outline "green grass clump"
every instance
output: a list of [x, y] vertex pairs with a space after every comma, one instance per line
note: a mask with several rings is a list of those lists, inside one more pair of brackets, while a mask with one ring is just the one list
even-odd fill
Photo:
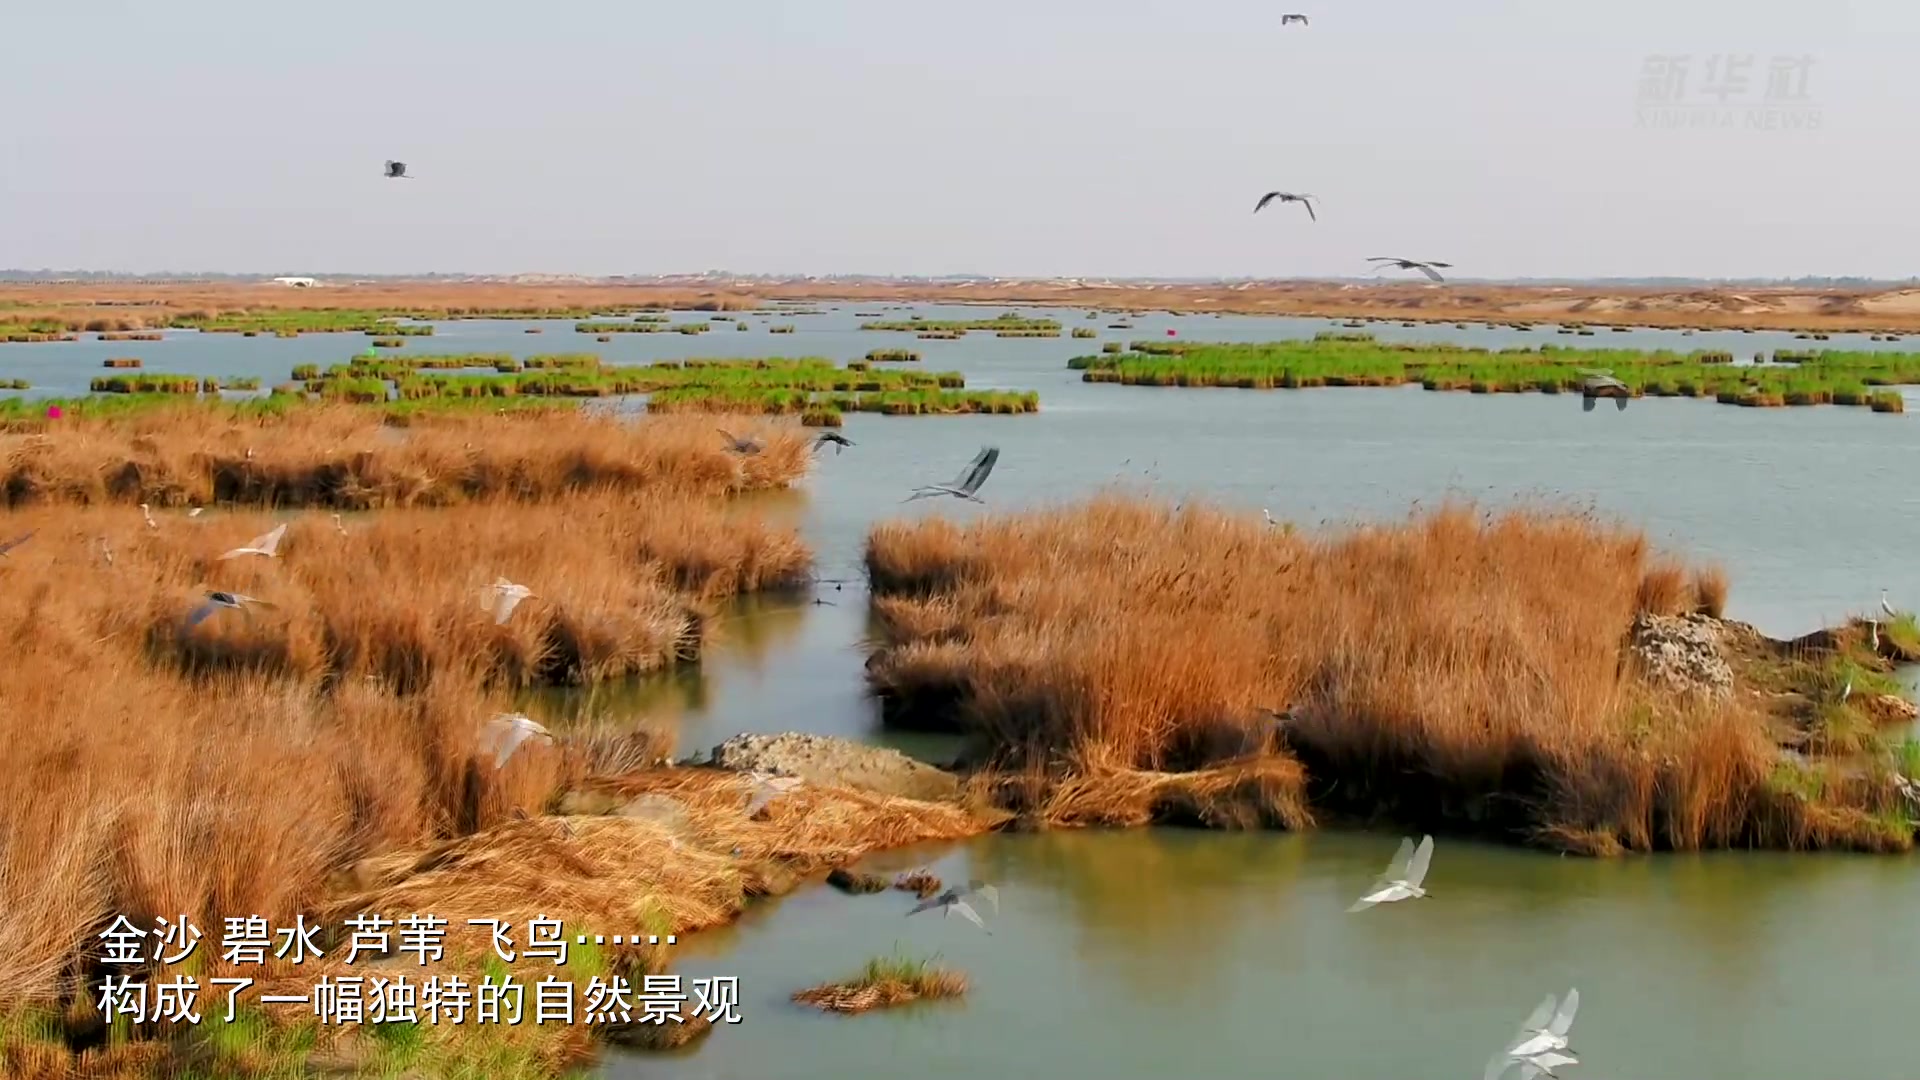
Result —
[[1726, 351], [1677, 352], [1556, 347], [1488, 349], [1448, 344], [1391, 344], [1322, 334], [1312, 340], [1243, 345], [1179, 341], [1134, 341], [1129, 353], [1074, 358], [1068, 362], [1086, 381], [1173, 387], [1299, 388], [1331, 386], [1394, 386], [1416, 381], [1433, 391], [1578, 393], [1587, 369], [1609, 370], [1636, 395], [1702, 397], [1747, 408], [1827, 404], [1861, 406], [1884, 412], [1903, 411], [1900, 394], [1874, 391], [1873, 387], [1920, 383], [1920, 354], [1819, 352], [1796, 354], [1788, 364], [1736, 365]]
[[962, 333], [973, 330], [990, 331], [1006, 336], [1058, 336], [1062, 325], [1056, 320], [1026, 318], [1010, 312], [992, 319], [966, 320], [927, 320], [916, 317], [905, 321], [877, 321], [860, 324], [862, 331], [893, 331], [921, 333], [940, 332]]
[[585, 321], [574, 324], [575, 332], [600, 336], [627, 333], [657, 333], [674, 332], [692, 335], [706, 332], [711, 324], [703, 321], [677, 324], [649, 319], [628, 322], [594, 321]]
[[90, 380], [90, 389], [93, 393], [116, 394], [197, 394], [201, 392], [203, 381], [200, 376], [156, 373], [99, 375]]
[[871, 349], [866, 355], [866, 359], [869, 363], [890, 362], [919, 362], [922, 358], [920, 353], [913, 350], [901, 348]]

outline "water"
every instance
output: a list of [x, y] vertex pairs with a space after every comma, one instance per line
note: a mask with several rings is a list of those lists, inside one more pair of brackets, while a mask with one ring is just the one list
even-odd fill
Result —
[[[1904, 958], [1920, 954], [1920, 879], [1906, 859], [1740, 854], [1591, 861], [1443, 840], [1433, 863], [1434, 898], [1348, 916], [1343, 910], [1387, 861], [1398, 838], [1336, 833], [1249, 836], [1162, 831], [999, 836], [873, 860], [896, 869], [932, 860], [943, 877], [995, 879], [1004, 905], [990, 938], [960, 919], [904, 918], [905, 893], [852, 898], [812, 888], [686, 945], [682, 974], [739, 975], [745, 1020], [686, 1056], [611, 1059], [602, 1072], [616, 1078], [1054, 1075], [1380, 1078], [1472, 1077], [1542, 995], [1578, 985], [1584, 1001], [1573, 1041], [1584, 1061], [1563, 1075], [1757, 1080], [1910, 1075], [1897, 1027], [1920, 1006]], [[1747, 410], [1682, 399], [1640, 399], [1624, 412], [1581, 413], [1576, 396], [1431, 394], [1416, 388], [1289, 391], [1183, 390], [1086, 384], [1063, 364], [1111, 339], [1272, 340], [1335, 328], [1331, 320], [1148, 315], [1117, 331], [1076, 311], [1044, 312], [1099, 331], [1099, 340], [966, 338], [949, 342], [854, 330], [863, 305], [822, 305], [823, 315], [747, 314], [749, 333], [720, 322], [704, 336], [627, 335], [597, 344], [561, 323], [451, 322], [400, 353], [596, 351], [615, 364], [691, 356], [821, 355], [844, 361], [886, 345], [919, 349], [927, 370], [961, 370], [971, 386], [1039, 390], [1038, 417], [846, 418], [853, 450], [824, 453], [804, 491], [758, 498], [748, 510], [797, 522], [817, 551], [821, 577], [854, 579], [842, 589], [741, 605], [703, 666], [639, 685], [545, 696], [528, 707], [547, 719], [581, 712], [677, 727], [681, 750], [704, 749], [738, 731], [805, 730], [884, 742], [938, 760], [940, 742], [884, 734], [860, 687], [868, 616], [857, 563], [867, 527], [884, 517], [957, 516], [1055, 503], [1113, 484], [1212, 500], [1302, 521], [1395, 516], [1453, 495], [1495, 505], [1545, 497], [1587, 505], [1637, 525], [1678, 554], [1722, 562], [1734, 581], [1729, 614], [1785, 636], [1873, 608], [1883, 586], [1900, 606], [1920, 605], [1920, 562], [1904, 557], [1920, 508], [1906, 482], [1920, 464], [1911, 418], [1842, 408]], [[335, 363], [366, 347], [358, 334], [279, 339], [170, 332], [163, 342], [0, 345], [0, 378], [29, 377], [39, 393], [80, 393], [106, 355], [141, 355], [149, 370], [283, 379], [294, 362]], [[845, 974], [895, 948], [940, 952], [974, 982], [968, 1000], [855, 1018], [821, 1016], [786, 1002], [790, 991]], [[1756, 351], [1808, 346], [1785, 334], [1640, 331], [1592, 336], [1369, 324], [1381, 340]], [[982, 507], [948, 500], [899, 503], [916, 484], [950, 479], [985, 442], [1003, 448]], [[982, 317], [1002, 309], [911, 306], [928, 319]], [[1836, 334], [1830, 348], [1907, 348]]]

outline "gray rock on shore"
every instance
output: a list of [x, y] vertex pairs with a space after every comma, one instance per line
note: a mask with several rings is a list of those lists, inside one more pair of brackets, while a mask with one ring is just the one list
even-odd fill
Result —
[[713, 749], [710, 764], [714, 767], [736, 771], [754, 771], [799, 778], [811, 784], [844, 787], [880, 794], [929, 801], [954, 801], [960, 796], [960, 780], [953, 774], [914, 759], [892, 749], [871, 746], [836, 737], [797, 733], [772, 735], [739, 734]]
[[1635, 617], [1631, 631], [1630, 650], [1638, 660], [1649, 681], [1680, 691], [1697, 691], [1719, 699], [1731, 696], [1734, 679], [1732, 670], [1721, 652], [1719, 621], [1705, 615], [1661, 616], [1642, 613]]

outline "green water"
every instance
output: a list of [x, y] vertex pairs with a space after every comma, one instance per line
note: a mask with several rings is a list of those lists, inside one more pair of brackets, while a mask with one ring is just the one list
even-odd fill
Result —
[[[1912, 957], [1920, 957], [1920, 876], [1907, 859], [1737, 854], [1589, 861], [1441, 840], [1429, 882], [1435, 897], [1349, 916], [1343, 909], [1386, 863], [1398, 838], [1337, 833], [1237, 835], [1162, 832], [1002, 836], [875, 861], [997, 881], [1003, 906], [990, 937], [960, 919], [904, 918], [905, 894], [849, 898], [822, 887], [805, 890], [686, 945], [682, 973], [740, 976], [744, 1019], [684, 1056], [609, 1058], [602, 1074], [622, 1079], [925, 1076], [1409, 1079], [1480, 1076], [1487, 1058], [1543, 995], [1577, 985], [1584, 1001], [1572, 1039], [1583, 1060], [1563, 1076], [1812, 1080], [1914, 1077], [1900, 1023], [1920, 1010]], [[736, 610], [704, 665], [657, 681], [535, 700], [528, 711], [559, 722], [581, 714], [674, 730], [682, 753], [707, 748], [736, 732], [802, 730], [880, 741], [937, 759], [940, 742], [883, 735], [861, 682], [868, 617], [857, 564], [866, 529], [884, 517], [971, 516], [1076, 499], [1110, 484], [1217, 501], [1302, 522], [1392, 516], [1454, 496], [1496, 505], [1543, 497], [1572, 502], [1644, 527], [1659, 545], [1724, 564], [1734, 582], [1729, 614], [1786, 635], [1872, 608], [1884, 587], [1902, 607], [1920, 606], [1920, 562], [1909, 555], [1920, 516], [1914, 419], [1841, 408], [1750, 410], [1670, 398], [1582, 414], [1577, 396], [1439, 394], [1414, 389], [1176, 390], [1085, 384], [1063, 364], [1101, 341], [966, 337], [949, 343], [858, 331], [850, 304], [817, 316], [776, 316], [799, 327], [794, 336], [716, 329], [700, 338], [630, 334], [594, 348], [615, 363], [701, 355], [824, 355], [844, 361], [877, 347], [916, 347], [930, 370], [960, 369], [973, 387], [1039, 390], [1043, 412], [1027, 417], [847, 419], [852, 450], [825, 454], [802, 491], [752, 500], [740, 510], [796, 521], [817, 551], [821, 575], [855, 584]], [[144, 355], [150, 369], [282, 378], [291, 362], [343, 360], [363, 343], [345, 336], [281, 340], [170, 334], [164, 343], [0, 346], [0, 378], [31, 377], [39, 390], [82, 386], [106, 353]], [[823, 1016], [787, 1003], [787, 994], [900, 948], [939, 953], [974, 980], [969, 1000], [851, 1018]], [[1752, 351], [1808, 344], [1786, 335], [1644, 332], [1593, 336], [1369, 326], [1382, 339]], [[1326, 330], [1327, 320], [1145, 316], [1121, 332], [1069, 310], [1062, 323], [1100, 327], [1100, 340], [1158, 337], [1260, 341]], [[587, 347], [575, 334], [521, 335], [521, 323], [451, 323], [407, 351], [563, 352]], [[950, 479], [985, 442], [1003, 450], [980, 507], [944, 499], [900, 504], [916, 484]], [[929, 319], [980, 314], [969, 309], [917, 307]], [[1905, 348], [1834, 338], [1832, 348]]]

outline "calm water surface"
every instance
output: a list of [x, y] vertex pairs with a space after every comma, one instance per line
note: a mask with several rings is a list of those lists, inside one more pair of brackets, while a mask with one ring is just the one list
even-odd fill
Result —
[[[740, 976], [745, 1020], [684, 1057], [612, 1059], [607, 1077], [1041, 1076], [1391, 1078], [1472, 1077], [1542, 995], [1578, 985], [1584, 998], [1573, 1041], [1584, 1061], [1563, 1076], [1764, 1080], [1915, 1077], [1900, 1025], [1920, 1009], [1911, 959], [1920, 955], [1920, 877], [1907, 859], [1727, 854], [1595, 862], [1447, 841], [1434, 859], [1432, 899], [1349, 916], [1343, 910], [1388, 860], [1397, 838], [1351, 834], [1239, 835], [1157, 831], [997, 837], [874, 860], [999, 882], [1003, 909], [990, 938], [959, 919], [905, 918], [906, 894], [850, 898], [824, 888], [805, 891], [687, 944], [682, 973]], [[803, 490], [753, 500], [742, 510], [795, 520], [818, 551], [821, 576], [856, 581], [809, 597], [742, 604], [703, 667], [644, 684], [538, 698], [528, 709], [560, 723], [582, 712], [677, 730], [681, 751], [704, 749], [739, 731], [805, 730], [875, 740], [937, 758], [939, 744], [881, 735], [860, 681], [868, 623], [857, 563], [866, 528], [885, 516], [954, 516], [1056, 503], [1111, 485], [1214, 500], [1305, 522], [1392, 517], [1451, 496], [1497, 505], [1549, 497], [1620, 517], [1680, 554], [1722, 562], [1734, 580], [1730, 614], [1786, 635], [1871, 607], [1884, 586], [1903, 604], [1920, 604], [1920, 561], [1906, 556], [1920, 513], [1910, 479], [1920, 464], [1913, 418], [1837, 408], [1750, 410], [1665, 398], [1584, 414], [1573, 396], [1434, 394], [1414, 388], [1278, 392], [1133, 388], [1082, 383], [1064, 362], [1107, 341], [1165, 337], [1252, 342], [1307, 335], [1336, 325], [1328, 320], [1150, 315], [1119, 331], [1073, 310], [1044, 312], [1099, 331], [1099, 340], [967, 338], [946, 342], [854, 330], [868, 304], [823, 306], [823, 315], [746, 314], [747, 333], [721, 322], [703, 336], [627, 335], [596, 344], [564, 323], [450, 322], [400, 353], [597, 351], [613, 364], [692, 356], [820, 355], [843, 361], [887, 345], [919, 349], [929, 370], [961, 370], [971, 386], [1039, 390], [1043, 413], [1028, 417], [846, 419], [853, 450], [825, 455]], [[149, 370], [284, 379], [295, 362], [335, 363], [366, 347], [358, 334], [280, 339], [170, 332], [163, 342], [0, 345], [0, 377], [32, 379], [37, 393], [81, 393], [105, 356], [140, 355]], [[967, 1001], [849, 1019], [816, 1015], [786, 1002], [789, 993], [897, 949], [938, 953], [974, 980]], [[1600, 332], [1594, 336], [1369, 324], [1381, 340], [1756, 351], [1808, 346], [1783, 334]], [[917, 484], [948, 479], [986, 442], [1003, 448], [982, 506], [900, 500]], [[977, 318], [1000, 310], [917, 305], [884, 317]], [[1831, 348], [1916, 348], [1836, 335]]]

